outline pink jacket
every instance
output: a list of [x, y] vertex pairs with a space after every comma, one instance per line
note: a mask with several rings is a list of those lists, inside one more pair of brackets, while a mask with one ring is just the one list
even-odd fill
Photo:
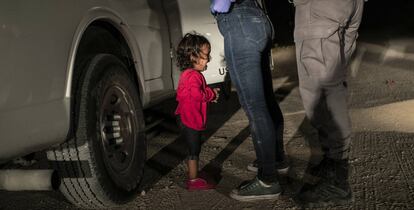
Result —
[[180, 115], [181, 120], [184, 125], [195, 130], [203, 130], [206, 128], [207, 116], [207, 104], [216, 98], [216, 96], [214, 92], [211, 88], [207, 86], [204, 76], [198, 71], [193, 69], [187, 69], [181, 73], [180, 79], [178, 84], [176, 100], [178, 101], [178, 106], [175, 112], [176, 115]]

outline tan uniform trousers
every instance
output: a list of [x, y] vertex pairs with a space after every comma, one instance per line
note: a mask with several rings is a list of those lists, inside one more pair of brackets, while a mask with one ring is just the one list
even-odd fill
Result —
[[326, 156], [335, 159], [347, 159], [349, 155], [351, 131], [351, 124], [348, 112], [347, 101], [347, 85], [346, 81], [347, 67], [352, 54], [356, 46], [357, 32], [361, 21], [363, 8], [363, 0], [295, 0], [295, 27], [294, 36], [296, 47], [297, 64], [299, 80], [299, 87], [306, 114], [312, 125], [318, 130], [320, 143]]

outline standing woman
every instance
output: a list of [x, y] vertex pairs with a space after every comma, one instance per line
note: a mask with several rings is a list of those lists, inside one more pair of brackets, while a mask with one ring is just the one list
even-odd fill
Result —
[[276, 199], [282, 191], [277, 178], [277, 170], [286, 171], [288, 167], [285, 163], [285, 158], [283, 146], [283, 117], [279, 106], [275, 99], [272, 85], [272, 81], [269, 62], [269, 54], [271, 46], [272, 34], [272, 27], [270, 22], [255, 0], [213, 0], [211, 6], [211, 11], [215, 15], [219, 29], [224, 38], [225, 56], [231, 79], [237, 90], [240, 103], [246, 113], [249, 120], [252, 137], [256, 153], [257, 160], [252, 166], [257, 168], [257, 176], [253, 179], [241, 185], [231, 192], [230, 196], [236, 200], [247, 201], [265, 199]]

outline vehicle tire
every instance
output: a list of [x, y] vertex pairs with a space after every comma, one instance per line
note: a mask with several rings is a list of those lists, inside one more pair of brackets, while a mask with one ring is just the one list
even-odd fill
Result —
[[95, 56], [87, 63], [80, 80], [75, 99], [74, 137], [55, 148], [47, 152], [48, 159], [53, 163], [54, 168], [58, 170], [62, 179], [59, 189], [70, 202], [81, 208], [107, 208], [121, 205], [135, 198], [138, 192], [138, 186], [141, 179], [146, 157], [146, 140], [144, 128], [144, 117], [137, 87], [126, 67], [117, 57], [107, 54], [100, 54]]

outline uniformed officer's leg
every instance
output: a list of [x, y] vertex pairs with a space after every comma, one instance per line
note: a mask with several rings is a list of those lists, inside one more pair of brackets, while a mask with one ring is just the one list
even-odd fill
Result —
[[326, 122], [325, 126], [323, 130], [326, 132], [328, 132], [326, 136], [321, 136], [321, 146], [325, 149], [325, 153], [326, 157], [337, 160], [344, 160], [349, 158], [350, 143], [351, 133], [351, 124], [349, 115], [348, 111], [347, 100], [348, 95], [347, 92], [346, 82], [344, 81], [337, 84], [324, 87], [326, 100], [327, 110], [329, 118]]
[[[348, 112], [347, 100], [348, 96], [346, 77], [346, 71], [351, 57], [356, 47], [357, 30], [361, 22], [363, 6], [363, 0], [356, 0], [352, 16], [350, 16], [350, 21], [344, 24], [339, 30], [337, 35], [335, 34], [329, 37], [322, 42], [322, 49], [326, 63], [328, 68], [334, 71], [331, 78], [325, 78], [327, 83], [324, 87], [326, 94], [327, 109], [330, 115], [330, 120], [326, 126], [326, 130], [330, 131], [326, 137], [321, 137], [321, 143], [324, 148], [327, 148], [326, 154], [328, 158], [339, 160], [345, 160], [349, 158], [351, 128], [351, 124]], [[331, 62], [336, 60], [338, 62]]]
[[[351, 125], [348, 112], [347, 101], [348, 96], [347, 94], [346, 75], [347, 57], [345, 53], [344, 35], [345, 29], [340, 28], [337, 33], [333, 34], [326, 38], [320, 39], [316, 44], [310, 41], [305, 44], [304, 47], [309, 47], [319, 52], [319, 48], [322, 62], [318, 62], [321, 66], [314, 70], [315, 62], [305, 61], [308, 65], [308, 69], [317, 77], [323, 93], [323, 106], [324, 118], [320, 119], [319, 138], [326, 157], [336, 160], [341, 160], [348, 159], [349, 147], [351, 131]], [[312, 53], [317, 56], [320, 53]]]
[[320, 143], [325, 157], [333, 159], [347, 159], [349, 154], [349, 150], [351, 130], [351, 125], [348, 113], [348, 109], [346, 100], [347, 98], [347, 90], [343, 83], [332, 86], [322, 86], [316, 82], [311, 83], [313, 79], [310, 78], [306, 81], [302, 81], [300, 87], [300, 91], [307, 117], [313, 126], [318, 131]]
[[357, 36], [357, 30], [361, 20], [363, 0], [297, 0], [295, 22], [295, 40], [297, 47], [297, 54], [298, 70], [301, 94], [306, 112], [312, 123], [318, 131], [322, 147], [326, 152], [323, 160], [318, 167], [321, 180], [314, 186], [304, 190], [296, 197], [298, 201], [308, 207], [318, 207], [348, 203], [353, 199], [348, 182], [348, 162], [349, 144], [351, 129], [347, 106], [346, 67], [355, 47], [355, 40]]
[[326, 72], [326, 67], [322, 52], [321, 39], [311, 39], [302, 41], [296, 42], [297, 58], [297, 64], [299, 80], [299, 89], [306, 114], [307, 117], [314, 128], [318, 130], [321, 140], [327, 140], [330, 130], [328, 121], [330, 118], [329, 113], [327, 109], [326, 92], [323, 85], [320, 80], [320, 72]]
[[334, 71], [345, 71], [339, 64], [340, 51], [332, 52], [328, 50], [329, 45], [336, 42], [327, 42], [327, 39], [311, 39], [297, 42], [298, 70], [300, 91], [307, 117], [313, 126], [318, 130], [319, 138], [322, 148], [325, 152], [324, 159], [317, 168], [321, 170], [315, 174], [319, 174], [321, 181], [314, 186], [303, 191], [297, 196], [297, 200], [302, 204], [309, 207], [343, 204], [351, 201], [351, 192], [347, 181], [348, 175], [348, 168], [347, 157], [349, 149], [350, 125], [346, 101], [346, 89], [343, 80], [336, 78], [342, 73]]

